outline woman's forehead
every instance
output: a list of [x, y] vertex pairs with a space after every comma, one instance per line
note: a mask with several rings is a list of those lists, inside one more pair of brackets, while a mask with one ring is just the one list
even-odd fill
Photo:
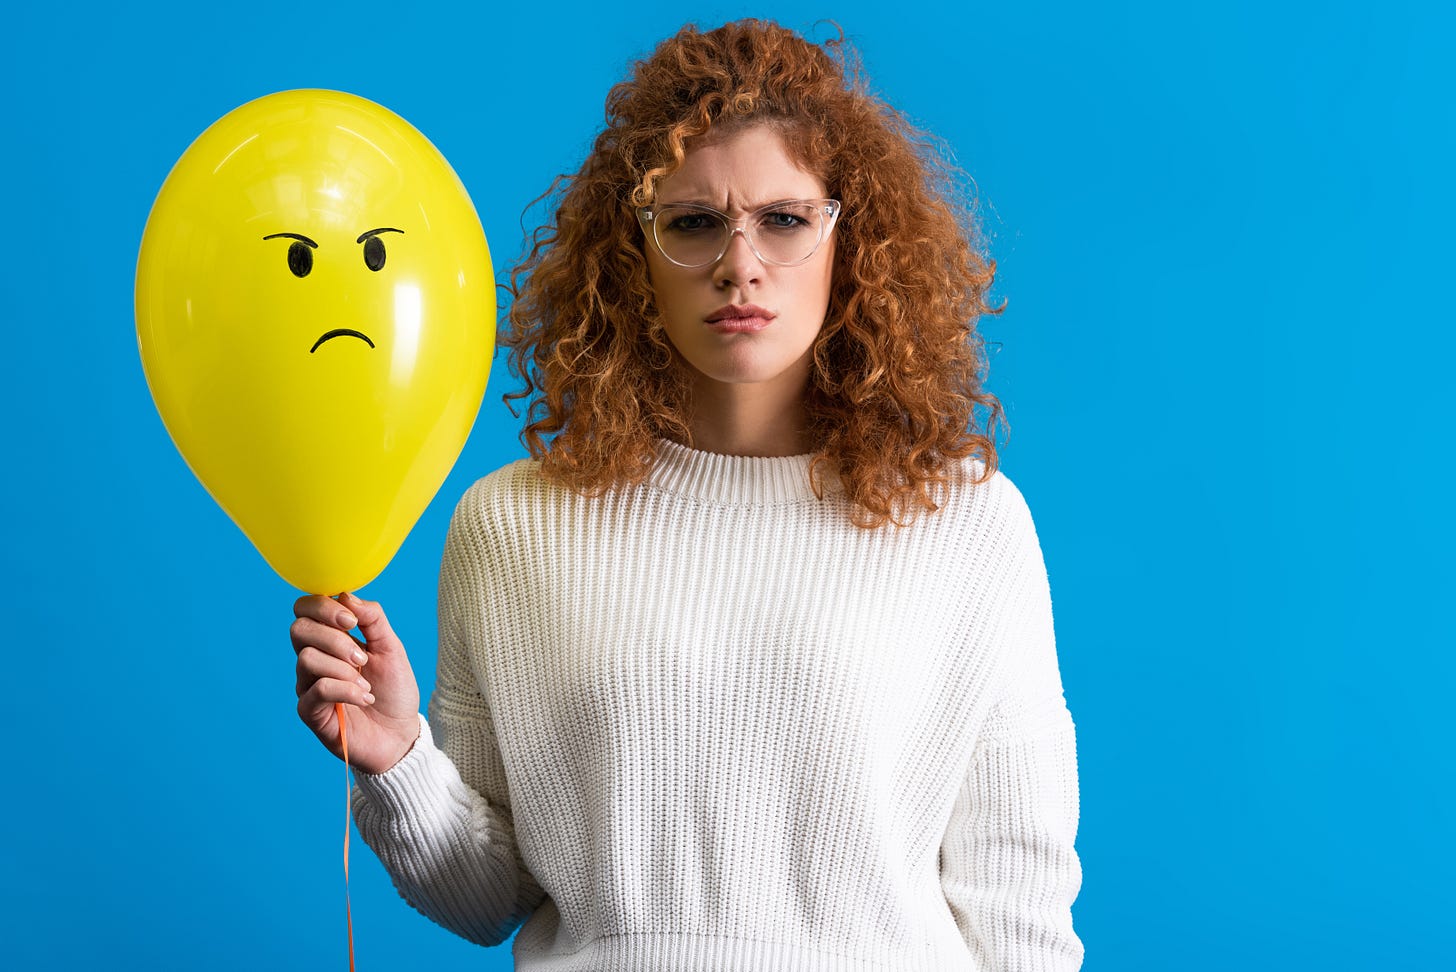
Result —
[[758, 125], [699, 142], [688, 149], [682, 166], [674, 173], [658, 181], [656, 188], [657, 203], [692, 203], [729, 211], [751, 211], [772, 202], [788, 199], [822, 197], [826, 190], [823, 180], [817, 175], [804, 169], [792, 156], [782, 134], [774, 126]]

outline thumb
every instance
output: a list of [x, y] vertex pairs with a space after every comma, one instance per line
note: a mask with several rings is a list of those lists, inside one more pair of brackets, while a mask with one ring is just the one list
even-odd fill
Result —
[[358, 621], [358, 628], [366, 643], [366, 650], [372, 655], [377, 655], [382, 658], [403, 656], [403, 645], [393, 630], [381, 605], [377, 602], [363, 600], [353, 593], [346, 592], [341, 598], [347, 605]]

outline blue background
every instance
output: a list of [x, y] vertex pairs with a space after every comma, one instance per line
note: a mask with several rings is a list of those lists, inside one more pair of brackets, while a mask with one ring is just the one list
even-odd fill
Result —
[[[830, 3], [582, 5], [513, 4], [491, 16], [470, 3], [406, 13], [406, 4], [97, 6], [26, 4], [8, 16], [0, 66], [4, 90], [4, 551], [4, 784], [0, 964], [21, 968], [345, 968], [341, 844], [345, 774], [296, 720], [288, 629], [293, 597], [182, 464], [153, 408], [138, 360], [131, 295], [139, 237], [160, 182], [192, 139], [225, 111], [264, 93], [307, 85], [351, 90], [400, 112], [439, 146], [471, 190], [501, 271], [518, 255], [522, 209], [587, 151], [610, 83], [680, 24], [763, 14], [803, 30], [832, 15], [859, 47], [875, 90], [946, 141], [979, 187], [1006, 314], [983, 325], [998, 346], [989, 385], [1007, 404], [1013, 428], [1002, 466], [1028, 497], [1048, 557], [1064, 683], [1079, 730], [1084, 886], [1073, 913], [1092, 969], [1367, 969], [1445, 965], [1452, 871], [1450, 389], [1453, 131], [1452, 19], [1433, 3], [953, 4], [942, 10], [845, 0]], [[387, 605], [427, 688], [433, 683], [434, 578], [451, 507], [471, 480], [523, 453], [499, 395], [511, 387], [501, 362], [462, 460], [388, 569], [365, 593]], [[508, 948], [483, 951], [440, 930], [400, 902], [371, 854], [356, 842], [352, 889], [361, 968], [510, 968]]]

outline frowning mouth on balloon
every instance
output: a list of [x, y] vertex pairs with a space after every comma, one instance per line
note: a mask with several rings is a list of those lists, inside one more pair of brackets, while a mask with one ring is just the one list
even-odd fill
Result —
[[322, 344], [336, 337], [348, 336], [359, 338], [368, 344], [371, 349], [375, 347], [374, 342], [366, 335], [358, 330], [341, 328], [337, 328], [324, 333], [314, 344], [310, 351], [311, 355]]

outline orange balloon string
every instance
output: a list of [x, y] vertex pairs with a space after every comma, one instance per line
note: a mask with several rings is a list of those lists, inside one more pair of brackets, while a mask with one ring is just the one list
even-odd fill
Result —
[[346, 915], [348, 934], [348, 952], [350, 972], [355, 972], [354, 944], [351, 907], [349, 895], [349, 856], [350, 822], [349, 804], [350, 790], [350, 768], [348, 751], [345, 710], [342, 703], [336, 703], [336, 713], [339, 725], [341, 743], [345, 765], [345, 818], [343, 852], [343, 864], [345, 881]]

